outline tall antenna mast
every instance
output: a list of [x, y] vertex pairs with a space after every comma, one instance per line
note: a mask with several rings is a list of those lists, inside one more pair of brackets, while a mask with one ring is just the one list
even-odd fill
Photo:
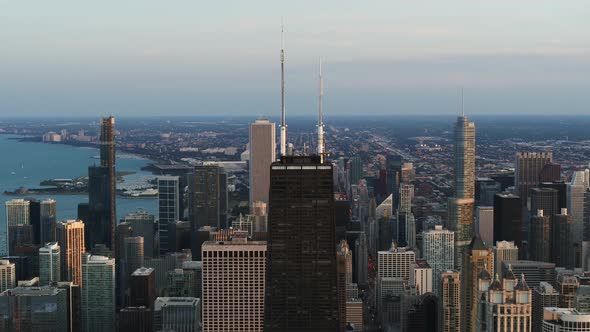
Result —
[[318, 99], [319, 97], [318, 114], [317, 136], [318, 144], [318, 155], [320, 156], [322, 164], [324, 161], [325, 152], [324, 139], [324, 133], [323, 110], [323, 84], [322, 65], [322, 61], [320, 57], [319, 64], [319, 92]]
[[464, 106], [464, 89], [462, 86], [461, 91], [461, 105], [462, 113], [462, 117], [465, 117]]
[[281, 114], [280, 137], [280, 156], [287, 156], [287, 128], [285, 114], [285, 92], [284, 69], [285, 56], [284, 53], [284, 25], [282, 22], [281, 27], [281, 48], [280, 52], [281, 74]]

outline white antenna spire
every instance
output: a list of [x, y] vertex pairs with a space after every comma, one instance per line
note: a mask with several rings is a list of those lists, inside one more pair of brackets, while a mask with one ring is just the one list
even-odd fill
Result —
[[282, 21], [281, 28], [281, 48], [280, 52], [281, 74], [281, 114], [280, 137], [280, 156], [287, 156], [287, 128], [285, 114], [285, 93], [284, 70], [284, 64], [285, 60], [284, 49], [284, 25]]
[[464, 89], [465, 88], [461, 87], [461, 103], [462, 113], [462, 117], [465, 117], [464, 106]]
[[323, 84], [322, 65], [322, 61], [320, 57], [319, 62], [319, 92], [318, 99], [319, 97], [318, 103], [319, 101], [318, 110], [318, 123], [317, 127], [318, 131], [317, 133], [318, 137], [318, 154], [321, 159], [322, 164], [324, 160], [325, 151], [324, 142], [324, 133], [323, 110]]

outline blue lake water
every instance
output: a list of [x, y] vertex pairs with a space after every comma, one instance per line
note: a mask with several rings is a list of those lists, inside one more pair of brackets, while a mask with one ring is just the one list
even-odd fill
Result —
[[[0, 135], [0, 192], [1, 196], [0, 213], [0, 236], [5, 239], [6, 224], [5, 201], [15, 198], [23, 198], [19, 196], [7, 196], [3, 194], [6, 190], [11, 191], [21, 186], [29, 188], [38, 188], [40, 181], [57, 178], [73, 178], [86, 175], [88, 166], [100, 163], [98, 159], [92, 158], [98, 155], [98, 150], [94, 148], [75, 147], [59, 144], [49, 144], [29, 142], [21, 142], [11, 139], [19, 136], [5, 135]], [[77, 204], [89, 201], [87, 195], [32, 195], [26, 197], [35, 197], [39, 199], [52, 198], [57, 201], [57, 220], [75, 219], [77, 215]], [[125, 177], [125, 185], [152, 177], [151, 173], [139, 169], [151, 161], [134, 155], [118, 154], [116, 162], [117, 171], [134, 171], [138, 173]], [[117, 196], [117, 220], [129, 213], [141, 208], [153, 214], [157, 211], [157, 198], [126, 198]]]

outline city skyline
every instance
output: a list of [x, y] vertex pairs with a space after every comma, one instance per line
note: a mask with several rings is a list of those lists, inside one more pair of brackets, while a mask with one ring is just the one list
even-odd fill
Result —
[[103, 0], [100, 6], [82, 5], [71, 0], [57, 0], [49, 4], [1, 3], [0, 40], [5, 49], [0, 57], [0, 196], [0, 324], [0, 331], [122, 331], [399, 332], [583, 331], [590, 325], [590, 104], [586, 91], [590, 83], [590, 3], [575, 0], [565, 4], [547, 0], [422, 2], [380, 1], [364, 4], [349, 0], [288, 3], [271, 1], [195, 3]]
[[[465, 87], [466, 114], [562, 113], [583, 114], [590, 104], [583, 96], [588, 82], [590, 43], [586, 37], [590, 27], [586, 19], [590, 5], [582, 1], [562, 3], [532, 1], [480, 3], [466, 2], [416, 4], [397, 1], [377, 3], [370, 7], [329, 1], [292, 4], [261, 1], [246, 5], [238, 3], [192, 4], [166, 4], [135, 2], [118, 6], [114, 15], [107, 3], [89, 10], [84, 6], [65, 0], [34, 6], [16, 2], [3, 4], [7, 27], [0, 34], [5, 50], [0, 68], [4, 78], [0, 95], [0, 113], [32, 117], [49, 112], [60, 116], [117, 114], [121, 116], [166, 114], [171, 115], [276, 115], [280, 113], [280, 74], [279, 57], [281, 16], [285, 21], [286, 78], [286, 108], [289, 116], [313, 114], [317, 103], [316, 67], [318, 58], [323, 57], [326, 79], [325, 116], [361, 113], [372, 114], [455, 114], [460, 107], [459, 87]], [[37, 27], [43, 27], [43, 34], [38, 34]]]

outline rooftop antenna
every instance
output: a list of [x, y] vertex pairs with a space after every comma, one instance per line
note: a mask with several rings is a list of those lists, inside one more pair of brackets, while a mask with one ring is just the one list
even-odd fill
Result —
[[464, 106], [464, 89], [465, 88], [461, 87], [461, 103], [462, 113], [462, 117], [465, 117]]
[[281, 26], [281, 48], [280, 52], [281, 74], [281, 114], [280, 137], [280, 156], [287, 156], [287, 129], [285, 113], [285, 92], [284, 69], [285, 56], [284, 53], [284, 24], [282, 21]]
[[317, 136], [318, 142], [318, 154], [320, 157], [322, 164], [324, 161], [325, 152], [324, 141], [324, 133], [323, 110], [323, 84], [322, 65], [322, 61], [320, 57], [319, 62], [319, 92], [318, 99], [319, 97], [318, 114]]

